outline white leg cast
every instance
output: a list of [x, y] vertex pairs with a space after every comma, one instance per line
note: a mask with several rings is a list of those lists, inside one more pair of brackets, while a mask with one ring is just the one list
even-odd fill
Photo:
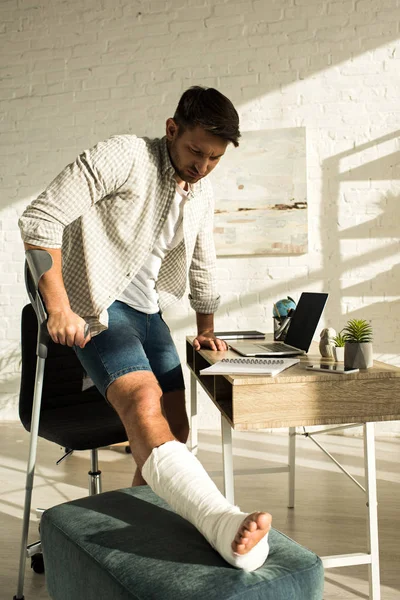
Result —
[[229, 503], [220, 492], [197, 459], [187, 448], [184, 444], [176, 441], [170, 441], [154, 449], [144, 464], [142, 471], [143, 476], [155, 493], [162, 498], [181, 516], [193, 524], [204, 536], [211, 545], [232, 566], [248, 571], [252, 571], [263, 565], [269, 552], [268, 533], [246, 554], [240, 555], [233, 552], [231, 545], [242, 523], [249, 514], [241, 512], [239, 508]]
[[197, 455], [198, 447], [198, 442], [197, 401], [197, 390], [196, 379], [195, 375], [191, 371], [190, 380], [190, 444], [191, 452], [195, 455]]
[[225, 498], [232, 504], [234, 504], [234, 484], [233, 465], [232, 442], [232, 430], [229, 423], [221, 413], [221, 424], [222, 442], [223, 464], [224, 490]]
[[371, 554], [371, 562], [369, 565], [369, 600], [380, 600], [381, 596], [380, 591], [379, 547], [378, 530], [377, 497], [376, 474], [375, 446], [374, 431], [374, 423], [364, 423], [364, 448], [365, 470], [368, 516], [367, 520], [368, 532], [369, 553]]
[[296, 427], [289, 427], [289, 442], [288, 455], [289, 477], [289, 497], [288, 508], [294, 508], [295, 500], [295, 463], [296, 441]]

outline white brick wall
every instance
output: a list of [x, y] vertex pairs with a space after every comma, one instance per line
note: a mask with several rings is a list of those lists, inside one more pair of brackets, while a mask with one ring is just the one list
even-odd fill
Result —
[[[168, 0], [117, 0], [87, 1], [3, 0], [0, 5], [0, 259], [2, 275], [0, 281], [0, 367], [1, 371], [0, 418], [16, 418], [19, 360], [19, 315], [26, 300], [23, 282], [23, 252], [16, 221], [25, 206], [78, 152], [110, 134], [132, 132], [141, 135], [162, 135], [166, 118], [172, 114], [181, 93], [192, 84], [215, 86], [230, 97], [240, 112], [242, 130], [303, 126], [307, 128], [309, 223], [309, 252], [306, 256], [219, 259], [218, 270], [224, 300], [216, 320], [217, 328], [254, 327], [271, 331], [271, 301], [288, 293], [297, 297], [301, 290], [328, 290], [331, 295], [324, 322], [340, 328], [349, 316], [371, 318], [375, 329], [375, 356], [400, 364], [398, 345], [400, 293], [398, 233], [399, 211], [399, 41], [400, 0]], [[186, 300], [170, 311], [169, 319], [183, 358], [184, 337], [194, 331], [194, 319]], [[216, 413], [203, 398], [201, 423], [205, 426], [217, 425]], [[381, 424], [380, 432], [399, 433], [398, 424]]]

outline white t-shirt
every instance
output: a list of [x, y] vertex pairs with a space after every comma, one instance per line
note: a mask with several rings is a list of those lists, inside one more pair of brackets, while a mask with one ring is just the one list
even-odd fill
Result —
[[188, 191], [183, 190], [177, 183], [175, 197], [173, 201], [166, 221], [159, 238], [154, 246], [152, 251], [148, 256], [144, 264], [125, 290], [117, 299], [141, 312], [148, 314], [156, 314], [159, 310], [158, 299], [158, 295], [155, 287], [161, 265], [164, 258], [167, 252], [177, 246], [183, 240], [183, 215], [184, 207], [188, 199]]

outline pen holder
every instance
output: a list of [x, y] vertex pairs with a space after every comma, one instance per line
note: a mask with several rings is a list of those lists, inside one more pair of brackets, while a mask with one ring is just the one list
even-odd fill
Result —
[[275, 341], [284, 341], [291, 322], [291, 317], [284, 317], [280, 319], [277, 317], [273, 317], [273, 333]]

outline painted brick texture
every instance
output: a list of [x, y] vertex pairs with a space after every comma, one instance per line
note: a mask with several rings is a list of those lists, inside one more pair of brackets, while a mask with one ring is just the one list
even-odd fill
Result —
[[[171, 116], [181, 93], [192, 84], [214, 86], [230, 97], [239, 110], [242, 131], [300, 126], [306, 127], [309, 217], [309, 253], [303, 256], [218, 259], [218, 271], [223, 298], [216, 320], [217, 328], [260, 328], [271, 332], [271, 302], [288, 294], [297, 297], [302, 290], [324, 290], [331, 293], [323, 324], [340, 328], [349, 317], [371, 318], [375, 333], [375, 357], [400, 364], [398, 348], [400, 293], [398, 233], [400, 177], [399, 128], [400, 0], [265, 0], [91, 0], [87, 1], [3, 0], [0, 5], [0, 259], [2, 275], [0, 281], [0, 366], [1, 372], [0, 419], [15, 418], [19, 375], [19, 317], [26, 298], [23, 281], [23, 252], [16, 221], [27, 203], [41, 192], [54, 176], [83, 149], [112, 134], [163, 135], [166, 117]], [[184, 337], [194, 332], [194, 318], [185, 299], [167, 315], [183, 358]], [[207, 401], [200, 422], [206, 426], [216, 424], [216, 416]], [[397, 434], [396, 424], [383, 425], [381, 431]]]

